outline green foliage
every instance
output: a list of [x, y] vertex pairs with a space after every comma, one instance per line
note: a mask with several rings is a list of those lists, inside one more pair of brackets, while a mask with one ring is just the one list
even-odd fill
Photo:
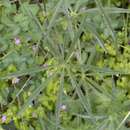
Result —
[[21, 0], [17, 1], [11, 0], [1, 0], [0, 3], [0, 81], [0, 129], [7, 129], [11, 126], [20, 130], [87, 130], [125, 130], [124, 122], [130, 117], [128, 115], [130, 103], [129, 101], [130, 97], [129, 81], [130, 67], [129, 55], [130, 51], [129, 46], [129, 37], [128, 39], [130, 25], [129, 22], [129, 9], [124, 9], [124, 7], [129, 8], [128, 1], [110, 0], [106, 1], [98, 0], [93, 1], [91, 0], [55, 0], [51, 1], [47, 0], [38, 1], [28, 0]]

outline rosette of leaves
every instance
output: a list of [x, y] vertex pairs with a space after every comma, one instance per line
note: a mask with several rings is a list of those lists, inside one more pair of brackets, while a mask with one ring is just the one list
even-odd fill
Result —
[[[9, 96], [10, 100], [5, 105], [1, 103], [1, 106], [7, 108], [0, 113], [5, 113], [10, 121], [14, 120], [15, 125], [19, 129], [25, 130], [32, 129], [30, 130], [59, 129], [90, 129], [102, 130], [106, 129], [115, 130], [118, 126], [128, 110], [129, 104], [126, 92], [118, 87], [113, 77], [119, 75], [129, 75], [129, 71], [120, 70], [113, 67], [116, 60], [112, 59], [114, 57], [118, 58], [118, 47], [119, 45], [116, 41], [115, 28], [118, 27], [118, 23], [113, 24], [109, 16], [112, 15], [112, 19], [114, 22], [117, 15], [119, 18], [121, 13], [130, 13], [129, 11], [130, 10], [112, 7], [103, 7], [100, 0], [93, 1], [87, 0], [70, 1], [56, 0], [52, 2], [48, 1], [38, 2], [31, 4], [28, 2], [19, 1], [20, 8], [16, 11], [15, 3], [12, 4], [7, 0], [1, 2], [0, 8], [2, 11], [0, 21], [0, 30], [3, 37], [0, 38], [1, 45], [3, 48], [1, 52], [1, 76], [0, 78], [5, 90], [9, 91], [5, 97]], [[21, 40], [21, 45], [17, 46], [14, 44], [12, 39], [17, 36], [19, 36]], [[11, 81], [13, 77], [19, 77], [21, 81], [17, 84], [12, 86]], [[104, 54], [110, 55], [112, 63], [108, 63], [107, 59], [103, 58]], [[106, 37], [111, 41], [104, 41], [102, 33], [106, 34]], [[61, 106], [66, 105], [66, 109], [62, 110]], [[5, 96], [1, 94], [2, 102]], [[101, 59], [101, 66], [97, 66]], [[31, 48], [35, 46], [35, 51]], [[13, 109], [13, 115], [10, 114]], [[100, 54], [97, 49], [102, 52]], [[6, 47], [4, 43], [7, 43]]]

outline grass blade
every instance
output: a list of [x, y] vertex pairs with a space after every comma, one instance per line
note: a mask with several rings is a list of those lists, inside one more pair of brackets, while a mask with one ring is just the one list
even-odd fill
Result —
[[51, 66], [43, 67], [44, 66], [40, 67], [35, 67], [27, 69], [13, 73], [11, 73], [5, 76], [1, 76], [0, 79], [1, 80], [5, 80], [15, 77], [24, 76], [25, 75], [39, 73], [40, 72], [48, 69], [54, 67], [53, 65], [49, 65]]
[[68, 62], [73, 54], [74, 50], [75, 52], [75, 46], [78, 44], [76, 44], [80, 36], [84, 29], [86, 22], [86, 17], [84, 16], [81, 21], [81, 22], [80, 26], [78, 30], [75, 34], [74, 38], [69, 49], [68, 53], [66, 57], [66, 61]]
[[95, 28], [94, 24], [87, 22], [86, 26], [87, 24], [87, 30], [91, 32], [94, 36], [96, 40], [97, 40], [99, 45], [103, 48], [105, 52], [107, 52], [106, 48], [105, 48], [103, 40], [101, 39], [99, 34], [98, 33], [95, 29]]
[[72, 75], [68, 69], [67, 68], [68, 72], [72, 86], [75, 90], [76, 88], [76, 93], [77, 93], [82, 104], [84, 108], [90, 117], [91, 116], [92, 116], [91, 112], [91, 108], [88, 106], [90, 106], [88, 102], [86, 101], [84, 96], [76, 81], [74, 77], [73, 75], [72, 77]]
[[[119, 14], [126, 13], [130, 13], [130, 10], [128, 9], [119, 8], [113, 7], [103, 7], [103, 10], [109, 14]], [[92, 8], [90, 9], [84, 10], [79, 12], [78, 15], [90, 14], [94, 14], [92, 13], [97, 14], [97, 11], [98, 13], [100, 9], [98, 8]]]
[[60, 83], [58, 94], [57, 98], [56, 111], [56, 130], [58, 130], [58, 129], [60, 125], [60, 108], [62, 104], [62, 97], [63, 93], [64, 79], [64, 70], [61, 74]]
[[105, 9], [104, 11], [102, 4], [100, 0], [95, 0], [98, 7], [101, 15], [103, 15], [104, 20], [108, 29], [110, 32], [113, 39], [114, 44], [116, 51], [117, 49], [116, 37], [115, 34], [111, 25], [112, 25], [111, 22], [111, 20], [107, 13], [106, 11], [105, 13]]
[[56, 6], [56, 8], [50, 21], [48, 27], [48, 32], [50, 32], [50, 30], [53, 26], [55, 21], [60, 8], [63, 3], [63, 0], [59, 0], [59, 1]]
[[28, 98], [24, 104], [18, 112], [17, 114], [18, 116], [22, 115], [23, 112], [27, 109], [30, 104], [39, 94], [48, 84], [53, 78], [54, 77], [56, 76], [54, 75], [53, 75], [47, 79], [43, 82], [41, 86], [37, 87], [32, 93], [32, 95]]

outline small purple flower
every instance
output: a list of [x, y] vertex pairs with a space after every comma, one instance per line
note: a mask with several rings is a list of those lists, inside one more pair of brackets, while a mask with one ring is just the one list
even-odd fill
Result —
[[21, 42], [19, 38], [17, 37], [13, 39], [15, 40], [15, 43], [17, 45], [19, 45]]
[[128, 0], [128, 3], [130, 3], [130, 0]]
[[128, 45], [130, 45], [130, 41], [128, 41]]
[[67, 106], [63, 104], [63, 105], [60, 106], [60, 110], [62, 111], [66, 111], [67, 107]]
[[1, 119], [2, 119], [2, 122], [3, 124], [6, 120], [7, 118], [4, 114]]

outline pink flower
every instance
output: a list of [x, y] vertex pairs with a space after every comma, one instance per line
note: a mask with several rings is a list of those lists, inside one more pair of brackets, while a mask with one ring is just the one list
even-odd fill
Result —
[[1, 119], [2, 119], [2, 122], [3, 124], [6, 120], [7, 118], [4, 114]]
[[18, 45], [22, 42], [20, 40], [17, 36], [14, 40], [15, 40], [15, 44]]

